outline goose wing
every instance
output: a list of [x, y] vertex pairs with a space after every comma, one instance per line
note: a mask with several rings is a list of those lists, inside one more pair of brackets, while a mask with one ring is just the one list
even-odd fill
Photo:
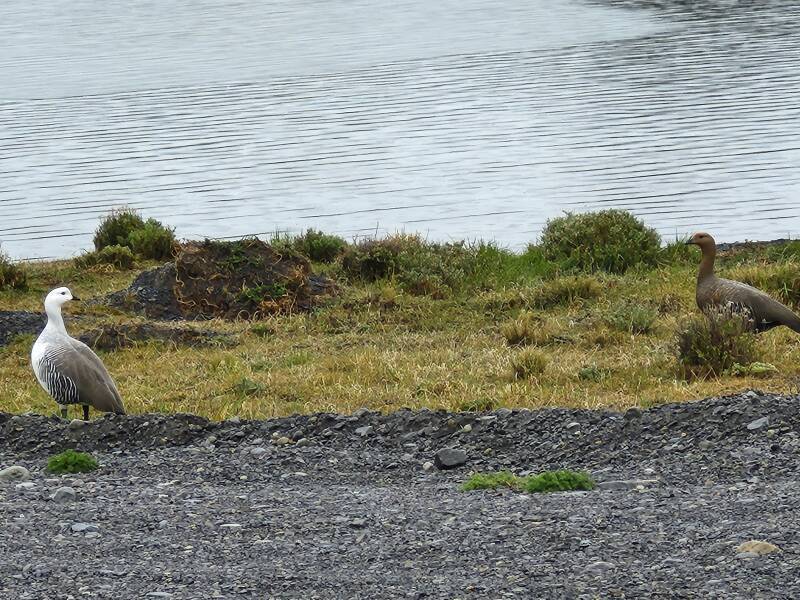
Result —
[[791, 309], [762, 291], [749, 285], [736, 281], [719, 278], [713, 294], [718, 304], [724, 305], [729, 303], [746, 308], [750, 313], [758, 330], [768, 329], [783, 324], [800, 333], [800, 318]]
[[73, 404], [77, 403], [90, 405], [101, 411], [121, 414], [125, 413], [121, 397], [114, 382], [99, 357], [87, 346], [81, 342], [72, 338], [67, 338], [64, 343], [50, 346], [43, 356], [40, 366], [40, 372], [47, 384], [48, 389], [59, 404]]

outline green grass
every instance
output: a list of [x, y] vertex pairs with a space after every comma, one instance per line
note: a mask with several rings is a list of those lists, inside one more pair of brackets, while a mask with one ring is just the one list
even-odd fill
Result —
[[[782, 393], [796, 392], [800, 348], [798, 335], [784, 327], [759, 335], [753, 353], [734, 353], [710, 370], [712, 341], [691, 351], [686, 367], [698, 375], [687, 378], [682, 375], [677, 332], [691, 319], [704, 323], [695, 305], [694, 290], [699, 251], [689, 247], [689, 258], [676, 248], [653, 265], [641, 264], [617, 275], [576, 273], [544, 257], [538, 245], [516, 253], [485, 243], [432, 244], [404, 235], [389, 244], [400, 256], [392, 271], [371, 282], [346, 270], [343, 253], [331, 263], [313, 265], [336, 279], [341, 293], [309, 314], [280, 314], [258, 322], [209, 320], [197, 326], [226, 333], [239, 343], [232, 347], [186, 347], [143, 343], [101, 356], [122, 392], [127, 412], [188, 412], [219, 420], [232, 416], [255, 418], [324, 411], [348, 413], [362, 407], [389, 412], [403, 407], [477, 411], [505, 407], [628, 408], [737, 392], [750, 386]], [[74, 261], [26, 262], [27, 289], [0, 289], [0, 310], [42, 310], [42, 298], [52, 288], [66, 285], [85, 300], [127, 287], [140, 271], [157, 263], [137, 259], [137, 269], [123, 270], [101, 266], [82, 268]], [[5, 411], [52, 413], [53, 402], [36, 382], [29, 365], [31, 337], [27, 335], [0, 349], [0, 396]], [[797, 254], [772, 247], [720, 253], [719, 270], [722, 277], [746, 269], [789, 273]], [[67, 328], [73, 336], [97, 327], [138, 322], [139, 318], [95, 303], [67, 303]], [[775, 365], [768, 375], [748, 366], [756, 361]], [[415, 274], [424, 276], [425, 285], [412, 285]], [[242, 258], [231, 255], [231, 269]], [[246, 291], [260, 296], [273, 290]]]
[[89, 454], [75, 451], [70, 449], [51, 457], [48, 461], [47, 468], [49, 472], [57, 474], [70, 473], [84, 473], [96, 470], [99, 466], [98, 462]]
[[539, 474], [526, 477], [519, 477], [508, 471], [503, 471], [492, 473], [476, 473], [470, 476], [462, 486], [462, 490], [467, 491], [506, 488], [529, 493], [544, 493], [568, 491], [584, 491], [591, 490], [596, 487], [594, 482], [587, 473], [568, 470], [557, 470], [555, 471], [547, 471]]

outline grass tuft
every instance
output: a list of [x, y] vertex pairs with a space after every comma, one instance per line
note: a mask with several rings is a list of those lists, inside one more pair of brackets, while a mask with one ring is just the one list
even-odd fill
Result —
[[135, 258], [133, 252], [126, 246], [112, 245], [104, 247], [100, 250], [89, 252], [75, 258], [74, 261], [75, 267], [79, 269], [87, 269], [99, 265], [110, 265], [117, 269], [124, 270], [131, 269], [135, 263]]
[[607, 314], [606, 321], [610, 326], [619, 331], [634, 334], [646, 334], [652, 332], [656, 321], [658, 317], [658, 310], [651, 306], [635, 302], [627, 301], [616, 306]]
[[512, 375], [514, 379], [521, 380], [528, 379], [543, 374], [549, 361], [547, 355], [541, 351], [534, 348], [525, 348], [518, 351], [513, 354], [510, 362]]
[[52, 473], [58, 474], [67, 473], [84, 473], [96, 470], [99, 466], [98, 462], [89, 454], [69, 449], [61, 453], [53, 456], [48, 461], [47, 469]]

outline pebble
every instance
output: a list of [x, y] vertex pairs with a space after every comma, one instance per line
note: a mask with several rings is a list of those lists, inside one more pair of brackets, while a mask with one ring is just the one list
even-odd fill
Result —
[[373, 427], [371, 426], [363, 426], [355, 429], [355, 433], [361, 437], [365, 437], [373, 433]]
[[100, 530], [96, 524], [82, 522], [78, 522], [71, 525], [71, 531], [77, 533], [83, 532], [84, 533], [97, 532]]
[[78, 430], [83, 428], [89, 423], [80, 419], [72, 419], [67, 427], [71, 430]]
[[464, 464], [467, 462], [467, 454], [464, 450], [455, 448], [445, 448], [440, 450], [435, 454], [434, 461], [435, 465], [440, 469], [448, 469], [455, 468]]
[[274, 445], [283, 446], [291, 444], [291, 440], [289, 437], [283, 436], [284, 437], [279, 437], [273, 440]]
[[24, 481], [26, 482], [19, 483], [15, 485], [16, 490], [17, 489], [22, 489], [22, 490], [34, 488], [36, 486], [35, 482], [29, 481]]
[[268, 452], [267, 448], [261, 447], [255, 447], [250, 450], [250, 454], [254, 456], [259, 456], [264, 454]]
[[76, 494], [75, 490], [71, 487], [67, 486], [59, 487], [51, 497], [52, 500], [58, 503], [64, 504], [73, 502], [76, 498]]
[[434, 467], [434, 463], [429, 461], [426, 461], [422, 466], [423, 470], [428, 471], [429, 471]]
[[4, 469], [0, 470], [0, 482], [7, 482], [22, 481], [30, 479], [30, 472], [24, 467], [14, 465], [16, 466], [11, 466]]
[[471, 424], [467, 424], [462, 427], [462, 431], [465, 433], [468, 433], [472, 431], [472, 426]]
[[604, 561], [598, 561], [589, 564], [585, 567], [584, 571], [588, 573], [594, 573], [599, 574], [604, 573], [615, 568], [615, 565], [612, 563]]
[[756, 430], [764, 427], [769, 424], [769, 417], [762, 417], [747, 424], [747, 430]]

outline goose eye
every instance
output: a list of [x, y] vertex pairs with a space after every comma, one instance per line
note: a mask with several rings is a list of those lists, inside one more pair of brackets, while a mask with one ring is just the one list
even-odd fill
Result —
[[61, 292], [61, 295], [66, 295], [66, 292]]

